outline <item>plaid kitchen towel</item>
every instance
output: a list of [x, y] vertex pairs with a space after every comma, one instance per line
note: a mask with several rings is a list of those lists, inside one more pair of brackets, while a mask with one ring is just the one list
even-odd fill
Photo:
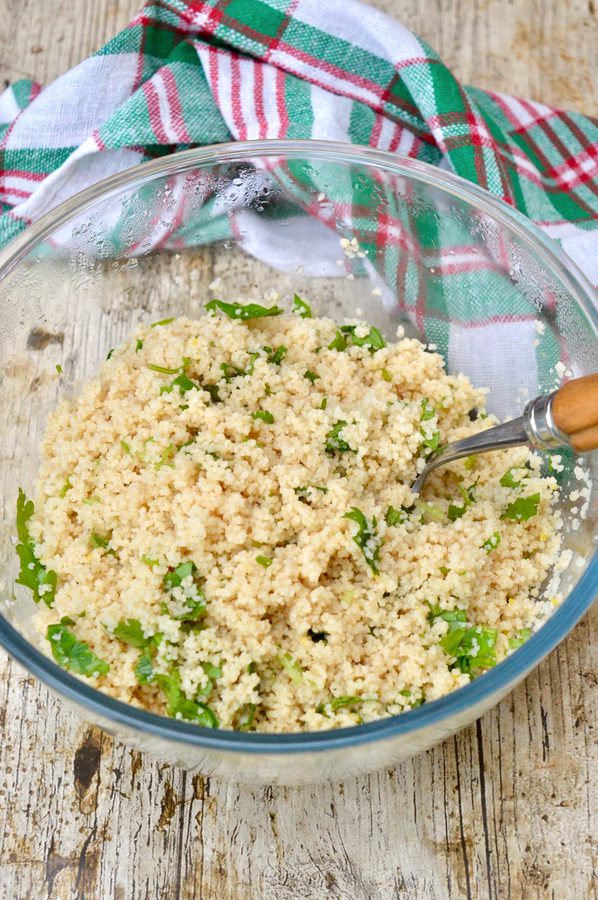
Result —
[[0, 98], [0, 246], [65, 198], [97, 180], [142, 161], [183, 148], [235, 139], [280, 138], [316, 138], [364, 144], [446, 167], [519, 209], [562, 244], [594, 283], [598, 283], [598, 121], [539, 103], [461, 85], [426, 43], [378, 10], [351, 0], [150, 0], [128, 27], [94, 55], [43, 89], [31, 81], [16, 82]]
[[[590, 118], [521, 99], [462, 86], [423, 41], [379, 11], [351, 0], [164, 0], [148, 3], [131, 24], [96, 54], [43, 90], [27, 80], [11, 86], [0, 99], [0, 245], [62, 200], [99, 179], [147, 159], [187, 147], [235, 139], [316, 138], [365, 144], [448, 168], [518, 208], [560, 242], [596, 285], [598, 278], [598, 123]], [[392, 183], [382, 187], [389, 214], [380, 222], [370, 216], [342, 215], [348, 236], [355, 236], [365, 258], [352, 261], [351, 271], [376, 279], [428, 340], [434, 341], [454, 369], [461, 370], [473, 341], [478, 343], [481, 367], [498, 346], [505, 365], [505, 398], [517, 388], [532, 391], [554, 387], [556, 361], [569, 365], [555, 334], [534, 337], [535, 305], [555, 302], [553, 297], [532, 298], [524, 311], [516, 272], [505, 273], [504, 259], [479, 259], [468, 245], [469, 234], [455, 223], [453, 235], [439, 234], [433, 216], [405, 222], [406, 209], [392, 209], [395, 194]], [[160, 246], [178, 248], [242, 233], [245, 249], [275, 266], [281, 231], [273, 221], [274, 241], [266, 217], [233, 207], [216, 215], [209, 199], [192, 222], [182, 212], [189, 186], [181, 184], [171, 221], [156, 227], [138, 253]], [[315, 185], [328, 198], [331, 193], [324, 172], [301, 173], [282, 167], [275, 174], [312, 223], [294, 213], [292, 235], [320, 274], [337, 274], [338, 241], [328, 240], [320, 209], [313, 201]], [[330, 215], [355, 204], [354, 185], [335, 186]], [[117, 223], [107, 245], [117, 254], [127, 223]], [[467, 371], [476, 382], [486, 383], [485, 371]], [[526, 372], [530, 384], [520, 387], [520, 372]]]

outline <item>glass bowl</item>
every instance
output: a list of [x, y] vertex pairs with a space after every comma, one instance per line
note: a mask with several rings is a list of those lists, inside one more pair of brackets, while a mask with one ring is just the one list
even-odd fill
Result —
[[0, 374], [3, 395], [1, 467], [3, 522], [0, 544], [3, 583], [0, 600], [0, 643], [21, 664], [76, 708], [82, 716], [125, 742], [179, 766], [232, 780], [290, 783], [335, 779], [388, 766], [453, 734], [492, 707], [565, 637], [591, 604], [598, 584], [598, 559], [592, 541], [597, 515], [596, 490], [585, 522], [578, 522], [567, 498], [575, 478], [574, 461], [567, 458], [560, 502], [566, 524], [564, 543], [572, 558], [559, 577], [564, 600], [538, 632], [498, 666], [459, 690], [393, 718], [328, 732], [270, 735], [214, 730], [155, 715], [121, 703], [68, 674], [38, 650], [30, 623], [33, 605], [25, 590], [15, 585], [14, 514], [18, 485], [31, 493], [46, 416], [62, 393], [72, 393], [96, 370], [110, 348], [126, 337], [138, 323], [179, 314], [200, 315], [207, 299], [256, 297], [276, 291], [284, 306], [298, 291], [321, 313], [341, 321], [358, 310], [392, 340], [399, 325], [439, 347], [451, 372], [465, 371], [476, 385], [490, 388], [489, 409], [502, 417], [518, 415], [528, 398], [555, 388], [563, 376], [591, 373], [598, 357], [597, 318], [593, 290], [572, 262], [524, 217], [475, 186], [441, 170], [387, 153], [329, 142], [263, 141], [227, 144], [183, 152], [137, 166], [90, 187], [51, 211], [0, 252]]

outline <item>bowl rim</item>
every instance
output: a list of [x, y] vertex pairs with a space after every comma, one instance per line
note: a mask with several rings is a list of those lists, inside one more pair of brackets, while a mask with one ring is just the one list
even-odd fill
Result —
[[[205, 727], [148, 712], [115, 699], [63, 670], [21, 635], [0, 613], [0, 644], [12, 657], [51, 689], [106, 721], [136, 729], [158, 738], [207, 749], [258, 755], [315, 752], [345, 748], [403, 735], [432, 726], [468, 710], [480, 707], [478, 715], [499, 699], [560, 643], [588, 610], [598, 592], [598, 555], [596, 551], [570, 594], [531, 638], [494, 668], [463, 687], [412, 710], [360, 725], [316, 732], [270, 733], [246, 733]], [[177, 173], [203, 165], [249, 161], [259, 157], [316, 158], [320, 161], [365, 164], [439, 188], [488, 215], [530, 247], [573, 297], [586, 316], [598, 341], [598, 319], [597, 296], [588, 280], [561, 248], [522, 214], [478, 186], [443, 169], [385, 151], [340, 142], [303, 140], [263, 140], [231, 142], [178, 152], [156, 160], [141, 163], [91, 185], [48, 212], [15, 238], [0, 253], [0, 283], [41, 240], [75, 216], [124, 189], [160, 176]]]

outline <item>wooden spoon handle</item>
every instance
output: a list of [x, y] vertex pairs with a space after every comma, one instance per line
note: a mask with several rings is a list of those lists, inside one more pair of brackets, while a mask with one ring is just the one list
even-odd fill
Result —
[[554, 422], [559, 429], [568, 436], [574, 450], [578, 452], [585, 452], [598, 448], [598, 374], [593, 374], [569, 381], [556, 391], [552, 398], [552, 413]]

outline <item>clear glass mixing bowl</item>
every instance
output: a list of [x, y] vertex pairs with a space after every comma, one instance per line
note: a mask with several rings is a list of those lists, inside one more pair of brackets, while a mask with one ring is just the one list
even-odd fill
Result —
[[[296, 291], [314, 303], [317, 310], [340, 321], [359, 310], [393, 339], [399, 325], [439, 347], [450, 371], [465, 371], [478, 385], [490, 387], [490, 408], [500, 416], [518, 415], [528, 398], [556, 387], [562, 373], [584, 374], [596, 368], [598, 353], [597, 317], [593, 290], [568, 258], [522, 216], [469, 183], [437, 169], [387, 153], [324, 142], [267, 141], [230, 144], [184, 152], [138, 166], [91, 187], [54, 209], [0, 253], [1, 478], [3, 515], [0, 550], [2, 573], [0, 642], [15, 659], [92, 721], [122, 740], [182, 767], [237, 780], [290, 783], [333, 779], [388, 766], [451, 735], [489, 709], [561, 641], [588, 608], [598, 588], [598, 559], [592, 544], [598, 508], [595, 490], [588, 518], [577, 527], [567, 497], [574, 476], [572, 463], [566, 467], [561, 504], [567, 524], [564, 540], [573, 557], [560, 578], [565, 600], [535, 635], [503, 663], [460, 690], [396, 717], [347, 729], [275, 736], [212, 730], [155, 715], [119, 703], [63, 671], [37, 649], [31, 627], [32, 600], [15, 583], [17, 568], [13, 542], [15, 499], [19, 484], [30, 492], [46, 417], [62, 393], [76, 391], [82, 380], [94, 373], [110, 349], [142, 322], [178, 314], [198, 315], [211, 297], [261, 297], [274, 289], [286, 303]], [[356, 245], [344, 252], [339, 239], [355, 239]]]

